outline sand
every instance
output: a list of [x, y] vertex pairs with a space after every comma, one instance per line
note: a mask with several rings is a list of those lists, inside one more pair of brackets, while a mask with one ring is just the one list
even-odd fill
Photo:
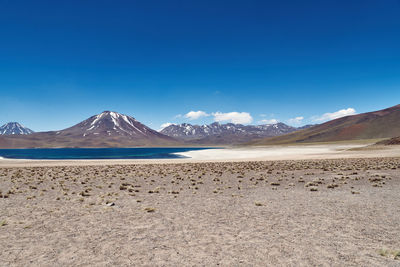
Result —
[[[321, 153], [328, 159], [282, 160], [268, 160], [250, 161], [246, 158], [230, 160], [225, 156], [214, 162], [208, 159], [188, 159], [170, 162], [148, 161], [55, 161], [14, 161], [2, 160], [0, 166], [0, 226], [0, 266], [65, 266], [110, 266], [121, 265], [150, 266], [377, 266], [400, 266], [400, 159], [397, 149], [362, 150]], [[362, 158], [346, 158], [333, 159], [329, 157], [349, 157], [362, 154]], [[376, 154], [383, 156], [372, 158], [372, 150]], [[318, 155], [312, 153], [303, 157]]]
[[351, 153], [350, 149], [365, 147], [365, 145], [351, 144], [330, 144], [326, 145], [279, 146], [253, 147], [231, 148], [220, 149], [200, 150], [176, 153], [175, 154], [190, 158], [193, 160], [211, 161], [220, 160], [230, 161], [235, 160], [242, 160], [246, 161], [251, 160], [274, 160], [297, 159], [328, 158], [340, 158], [345, 156], [349, 156], [353, 154], [361, 154], [359, 153]]

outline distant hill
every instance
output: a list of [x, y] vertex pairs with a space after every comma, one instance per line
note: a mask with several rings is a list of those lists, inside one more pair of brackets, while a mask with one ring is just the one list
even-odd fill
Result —
[[22, 125], [17, 122], [9, 122], [0, 127], [0, 135], [26, 135], [34, 133], [32, 130]]
[[118, 112], [105, 111], [71, 127], [60, 131], [40, 132], [22, 136], [0, 136], [0, 147], [2, 148], [59, 147], [124, 147], [147, 146], [164, 146], [179, 145], [180, 142], [168, 136], [162, 134], [144, 125], [132, 117], [117, 113]]
[[258, 125], [246, 125], [229, 123], [223, 124], [216, 122], [209, 125], [194, 125], [186, 123], [180, 124], [173, 124], [161, 130], [161, 133], [177, 139], [180, 139], [193, 144], [209, 144], [213, 145], [232, 144], [237, 144], [251, 141], [252, 140], [267, 137], [277, 136], [296, 131], [298, 128], [281, 123]]
[[281, 136], [271, 138], [267, 138], [250, 143], [252, 145], [262, 145], [279, 144], [296, 143], [319, 142], [339, 141], [365, 139], [390, 138], [400, 136], [400, 104], [386, 109], [355, 115], [340, 118], [299, 131]]
[[381, 141], [376, 143], [376, 145], [400, 145], [400, 136], [392, 138], [385, 140]]

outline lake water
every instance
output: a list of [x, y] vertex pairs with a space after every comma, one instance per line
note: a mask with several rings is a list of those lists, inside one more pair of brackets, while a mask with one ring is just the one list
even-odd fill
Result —
[[211, 149], [213, 148], [157, 148], [151, 147], [153, 148], [60, 148], [38, 149], [0, 149], [0, 158], [17, 159], [45, 159], [49, 160], [74, 159], [164, 159], [183, 158], [183, 156], [174, 154], [175, 153], [185, 152], [197, 150]]

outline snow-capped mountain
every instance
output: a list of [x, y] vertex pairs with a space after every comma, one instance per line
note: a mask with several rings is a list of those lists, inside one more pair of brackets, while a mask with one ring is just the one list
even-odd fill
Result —
[[193, 125], [186, 123], [177, 125], [173, 124], [161, 130], [160, 132], [166, 135], [176, 138], [183, 139], [188, 141], [206, 139], [211, 142], [212, 136], [217, 136], [222, 140], [225, 136], [228, 143], [236, 139], [239, 141], [248, 141], [252, 139], [264, 137], [271, 137], [293, 132], [299, 129], [282, 123], [259, 125], [246, 125], [229, 123], [223, 124], [216, 122], [209, 125]]
[[26, 135], [34, 133], [32, 130], [22, 125], [17, 122], [9, 122], [0, 127], [0, 135]]
[[96, 136], [125, 136], [133, 138], [147, 138], [153, 136], [159, 137], [163, 135], [154, 130], [153, 130], [139, 122], [135, 118], [115, 112], [111, 111], [105, 111], [88, 119], [83, 121], [76, 125], [61, 131], [59, 131], [63, 134], [79, 134], [83, 137]]
[[115, 112], [109, 111], [104, 111], [85, 120], [69, 128], [58, 131], [40, 132], [22, 136], [5, 136], [0, 138], [0, 147], [7, 148], [44, 147], [117, 147], [160, 146], [178, 146], [180, 142], [170, 137], [156, 131], [144, 125], [132, 117]]

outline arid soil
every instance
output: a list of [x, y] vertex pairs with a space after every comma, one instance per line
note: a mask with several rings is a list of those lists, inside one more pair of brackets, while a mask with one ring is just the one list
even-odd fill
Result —
[[144, 266], [396, 266], [400, 265], [400, 158], [367, 158], [363, 159], [343, 159], [163, 164], [146, 164], [86, 166], [0, 167], [0, 246], [0, 266], [105, 266], [120, 266], [127, 265]]

